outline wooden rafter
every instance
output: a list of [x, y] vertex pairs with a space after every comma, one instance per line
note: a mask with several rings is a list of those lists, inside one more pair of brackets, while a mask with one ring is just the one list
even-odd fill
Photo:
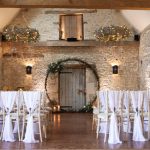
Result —
[[51, 10], [45, 11], [45, 14], [71, 14], [84, 13], [95, 13], [98, 11], [95, 9], [75, 9], [77, 10], [72, 9], [74, 10], [70, 9], [68, 10]]
[[81, 8], [98, 9], [135, 9], [141, 9], [143, 10], [150, 9], [150, 0], [0, 0], [0, 7], [16, 7], [39, 8]]

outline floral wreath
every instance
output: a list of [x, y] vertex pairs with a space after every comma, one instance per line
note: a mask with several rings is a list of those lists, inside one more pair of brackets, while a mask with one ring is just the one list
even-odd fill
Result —
[[98, 91], [100, 87], [99, 75], [98, 77], [97, 69], [88, 63], [78, 58], [68, 58], [66, 59], [59, 60], [56, 62], [50, 63], [48, 66], [48, 67], [45, 79], [45, 89], [48, 100], [51, 101], [51, 100], [48, 94], [47, 89], [47, 81], [50, 74], [54, 74], [59, 72], [63, 70], [64, 68], [63, 62], [64, 63], [70, 61], [75, 61], [79, 62], [83, 64], [92, 71], [95, 76], [95, 77], [97, 81], [97, 87]]

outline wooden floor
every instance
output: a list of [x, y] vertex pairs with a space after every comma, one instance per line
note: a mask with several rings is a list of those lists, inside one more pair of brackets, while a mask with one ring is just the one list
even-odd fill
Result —
[[14, 143], [6, 142], [0, 142], [0, 149], [14, 149], [12, 150], [19, 149], [28, 149], [26, 150], [35, 149], [85, 149], [93, 149], [91, 150], [98, 149], [120, 149], [124, 150], [135, 149], [150, 149], [150, 141], [148, 142], [134, 142], [131, 140], [127, 141], [129, 142], [124, 142], [121, 144], [114, 145], [104, 144], [103, 141], [103, 134], [100, 134], [100, 137], [97, 141], [95, 131], [91, 131], [92, 114], [84, 113], [63, 113], [59, 114], [54, 114], [53, 119], [53, 123], [51, 127], [49, 129], [48, 139], [43, 142], [44, 143], [29, 144], [25, 144], [22, 142], [12, 142]]

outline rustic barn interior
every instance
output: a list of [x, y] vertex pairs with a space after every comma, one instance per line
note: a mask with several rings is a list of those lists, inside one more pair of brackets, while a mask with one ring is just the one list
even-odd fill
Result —
[[[150, 95], [149, 91], [150, 87], [150, 0], [105, 0], [38, 0], [0, 0], [0, 102], [0, 149], [150, 149]], [[106, 125], [111, 123], [111, 113], [114, 113], [117, 124], [115, 134], [119, 134], [120, 139], [117, 143], [110, 142], [111, 125], [108, 127], [104, 134], [99, 131], [103, 127], [98, 122], [104, 121]], [[124, 121], [124, 110], [127, 104], [123, 104], [126, 96], [124, 94], [129, 92], [131, 103], [132, 110], [127, 117], [127, 121]], [[40, 102], [35, 105], [34, 100], [29, 104], [30, 98], [28, 97], [33, 91], [40, 91]], [[111, 103], [115, 98], [109, 95], [109, 91], [122, 92], [122, 97], [117, 99], [118, 103], [114, 102], [114, 109], [111, 110]], [[101, 118], [103, 98], [108, 102], [108, 118]], [[127, 130], [131, 124], [131, 132], [123, 132], [123, 122], [127, 122]], [[139, 92], [137, 97], [132, 96], [133, 91]], [[100, 93], [106, 91], [107, 96], [101, 97]], [[141, 130], [140, 137], [135, 130]], [[13, 113], [16, 113], [17, 117], [13, 117]], [[13, 93], [17, 95], [13, 99]], [[147, 125], [147, 129], [145, 132], [145, 125]], [[35, 110], [39, 105], [39, 110]], [[121, 124], [119, 128], [120, 133], [117, 128]], [[136, 124], [136, 119], [139, 120]], [[38, 129], [38, 134], [35, 133]]]

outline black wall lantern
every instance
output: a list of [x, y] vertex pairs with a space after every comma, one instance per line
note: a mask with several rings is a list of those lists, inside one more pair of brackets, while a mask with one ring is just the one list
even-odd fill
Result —
[[26, 74], [32, 74], [32, 66], [26, 66]]
[[113, 74], [118, 74], [118, 67], [119, 66], [115, 65], [113, 67], [112, 65], [112, 70]]

